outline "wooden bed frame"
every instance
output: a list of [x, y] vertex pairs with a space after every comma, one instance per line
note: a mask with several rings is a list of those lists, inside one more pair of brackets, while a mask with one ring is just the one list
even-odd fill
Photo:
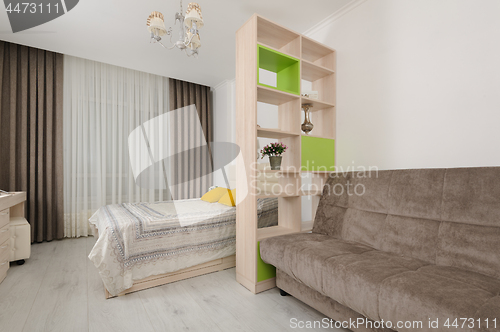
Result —
[[[138, 291], [163, 285], [182, 280], [214, 272], [216, 272], [235, 267], [236, 265], [236, 255], [229, 256], [211, 261], [173, 272], [153, 276], [143, 279], [134, 282], [132, 287], [119, 294], [116, 296], [111, 295], [103, 284], [106, 299], [124, 295]], [[94, 237], [98, 238], [99, 234], [98, 230], [94, 225], [90, 224]]]
[[[118, 296], [122, 296], [134, 292], [167, 284], [178, 281], [210, 273], [224, 270], [230, 268], [235, 267], [236, 263], [236, 256], [232, 255], [224, 258], [218, 259], [174, 272], [153, 276], [137, 281], [135, 281], [132, 287], [119, 294]], [[106, 300], [107, 299], [117, 297], [110, 294], [104, 286]]]

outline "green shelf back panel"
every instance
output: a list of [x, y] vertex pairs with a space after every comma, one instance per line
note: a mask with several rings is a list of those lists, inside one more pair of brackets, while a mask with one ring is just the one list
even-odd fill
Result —
[[[259, 68], [273, 72], [277, 74], [277, 86], [275, 87], [261, 83], [257, 84], [293, 94], [300, 95], [300, 60], [273, 50], [261, 45], [258, 45], [257, 55], [258, 67]], [[257, 82], [259, 82], [259, 70], [257, 70]]]
[[301, 145], [301, 169], [309, 171], [333, 171], [335, 164], [335, 139], [330, 139], [306, 136], [302, 136]]
[[269, 279], [276, 277], [276, 268], [272, 265], [266, 263], [261, 259], [260, 252], [260, 242], [258, 242], [257, 245], [257, 249], [258, 253], [257, 258], [257, 282], [263, 281]]

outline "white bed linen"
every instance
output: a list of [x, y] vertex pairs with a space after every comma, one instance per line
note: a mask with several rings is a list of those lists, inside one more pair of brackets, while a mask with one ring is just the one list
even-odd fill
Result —
[[[235, 209], [218, 203], [214, 204], [196, 199], [176, 201], [176, 212], [170, 202], [122, 204], [112, 205], [100, 208], [90, 219], [90, 223], [96, 226], [100, 236], [88, 257], [97, 268], [107, 290], [113, 295], [117, 295], [132, 286], [135, 280], [140, 280], [150, 276], [172, 272], [213, 260], [235, 254]], [[177, 219], [177, 214], [202, 220], [187, 227], [181, 227]]]
[[[99, 237], [89, 256], [89, 258], [97, 268], [107, 290], [114, 296], [133, 286], [133, 282], [151, 276], [172, 272], [235, 254], [236, 208], [217, 203], [210, 203], [197, 199], [181, 200], [173, 201], [150, 203], [131, 203], [111, 205], [100, 208], [88, 221], [97, 228]], [[277, 199], [259, 199], [258, 207], [259, 225], [263, 227], [277, 225]], [[189, 221], [189, 226], [182, 227], [178, 218]]]

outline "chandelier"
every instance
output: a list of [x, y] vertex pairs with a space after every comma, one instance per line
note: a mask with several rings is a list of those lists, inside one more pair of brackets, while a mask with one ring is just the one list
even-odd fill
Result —
[[[178, 40], [173, 44], [172, 39], [173, 31], [171, 27], [167, 30], [164, 23], [164, 17], [162, 13], [155, 11], [151, 13], [147, 20], [147, 25], [151, 38], [150, 42], [154, 43], [158, 43], [165, 48], [170, 50], [176, 47], [181, 50], [184, 50], [188, 56], [198, 55], [198, 50], [201, 46], [201, 43], [199, 33], [199, 29], [203, 27], [204, 24], [200, 6], [196, 3], [189, 3], [185, 16], [183, 13], [182, 4], [182, 0], [180, 2], [180, 11], [175, 14], [175, 25], [179, 20], [181, 27]], [[165, 46], [161, 41], [161, 37], [165, 35], [170, 36], [170, 42], [171, 46]]]

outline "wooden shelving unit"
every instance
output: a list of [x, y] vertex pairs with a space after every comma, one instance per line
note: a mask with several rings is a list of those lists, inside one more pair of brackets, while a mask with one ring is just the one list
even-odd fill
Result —
[[280, 130], [263, 128], [258, 128], [257, 131], [257, 136], [262, 138], [266, 138], [279, 139], [290, 137], [295, 137], [300, 135], [300, 133]]
[[302, 79], [309, 81], [316, 81], [334, 73], [334, 71], [328, 68], [318, 65], [317, 65], [306, 60], [302, 60]]
[[312, 104], [313, 108], [312, 107], [311, 112], [314, 112], [332, 108], [334, 107], [334, 104], [332, 103], [325, 102], [314, 99], [312, 99], [305, 97], [301, 97], [302, 104], [309, 103], [307, 104]]
[[288, 103], [288, 102], [299, 101], [299, 96], [289, 93], [263, 86], [257, 86], [257, 101], [275, 105], [278, 106]]
[[297, 233], [297, 231], [293, 229], [291, 229], [281, 226], [273, 226], [275, 227], [270, 227], [258, 229], [257, 234], [257, 239], [258, 241], [262, 240], [266, 238], [282, 235], [288, 234]]
[[[242, 157], [238, 161], [236, 172], [236, 188], [248, 188], [248, 194], [237, 206], [237, 231], [236, 280], [255, 294], [275, 286], [275, 269], [260, 259], [259, 249], [260, 241], [266, 238], [311, 230], [316, 209], [326, 180], [335, 163], [335, 120], [336, 116], [335, 101], [335, 51], [328, 47], [257, 15], [253, 15], [236, 33], [236, 123], [237, 143], [241, 150]], [[265, 138], [278, 140], [286, 144], [289, 148], [283, 157], [282, 169], [278, 171], [268, 170], [259, 170], [251, 164], [256, 162], [257, 138]], [[257, 229], [257, 200], [261, 197], [278, 197], [278, 226]], [[257, 128], [257, 101], [278, 106], [278, 118], [279, 128]], [[279, 186], [288, 188], [283, 192], [258, 192], [250, 183], [259, 177], [258, 171], [270, 176], [279, 177]], [[301, 132], [302, 104], [312, 104], [311, 119], [315, 129], [308, 136]], [[310, 196], [313, 203], [311, 221], [301, 222], [301, 199], [305, 196]], [[312, 99], [300, 96], [302, 80], [312, 82], [312, 89], [318, 91], [319, 99]], [[259, 82], [259, 68], [276, 73], [276, 84], [273, 86]], [[302, 188], [302, 176], [307, 174], [312, 177], [310, 186]], [[308, 151], [302, 150], [307, 146]]]

